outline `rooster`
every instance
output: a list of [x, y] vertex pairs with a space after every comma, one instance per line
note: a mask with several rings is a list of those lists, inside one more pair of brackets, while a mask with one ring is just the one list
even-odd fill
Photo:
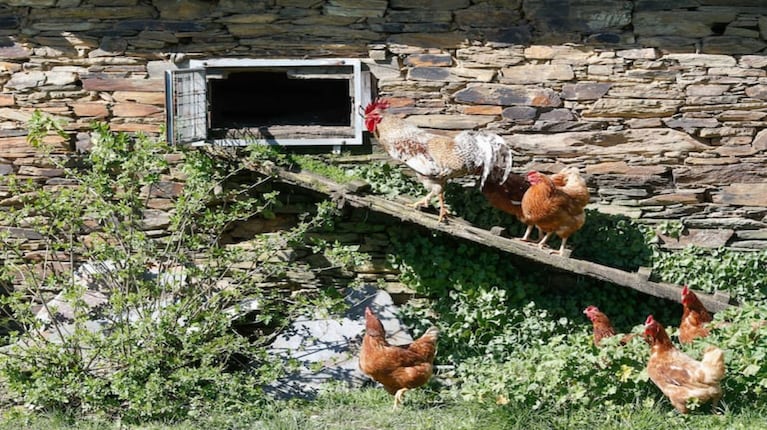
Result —
[[563, 185], [559, 186], [549, 177], [536, 171], [529, 171], [526, 178], [531, 185], [523, 197], [522, 202], [522, 208], [523, 214], [527, 221], [541, 229], [545, 234], [538, 244], [540, 248], [544, 247], [553, 232], [561, 238], [561, 245], [559, 250], [553, 252], [564, 256], [568, 238], [583, 226], [585, 222], [585, 207], [588, 202], [588, 191], [577, 170], [573, 170], [564, 173], [556, 179]]
[[724, 354], [722, 350], [713, 346], [706, 347], [701, 361], [697, 361], [674, 347], [663, 326], [649, 314], [645, 323], [645, 335], [651, 342], [651, 352], [647, 367], [647, 371], [650, 378], [669, 399], [672, 404], [679, 412], [684, 414], [688, 413], [687, 402], [691, 399], [696, 399], [701, 403], [711, 401], [714, 409], [722, 396], [722, 390], [720, 382], [725, 373]]
[[365, 310], [366, 327], [359, 358], [359, 366], [361, 371], [383, 385], [387, 392], [394, 395], [394, 408], [401, 404], [405, 391], [424, 385], [432, 375], [438, 334], [438, 330], [434, 327], [430, 328], [418, 339], [409, 345], [401, 346], [391, 345], [387, 342], [383, 325], [368, 306]]
[[678, 337], [680, 343], [691, 343], [695, 338], [702, 337], [706, 337], [710, 334], [707, 326], [713, 319], [711, 315], [694, 292], [685, 285], [681, 292], [681, 296], [683, 308], [683, 315], [680, 324]]
[[480, 174], [480, 189], [494, 168], [498, 167], [502, 170], [498, 180], [502, 182], [506, 180], [511, 170], [512, 155], [503, 138], [497, 134], [481, 131], [464, 131], [453, 137], [443, 136], [426, 131], [405, 121], [389, 112], [390, 103], [385, 99], [379, 99], [366, 106], [364, 113], [364, 119], [367, 130], [374, 134], [387, 153], [393, 158], [404, 163], [416, 172], [418, 178], [428, 191], [426, 196], [411, 205], [416, 208], [427, 206], [435, 195], [439, 198], [439, 214], [438, 221], [442, 222], [447, 216], [444, 199], [444, 187], [449, 179], [472, 174]]

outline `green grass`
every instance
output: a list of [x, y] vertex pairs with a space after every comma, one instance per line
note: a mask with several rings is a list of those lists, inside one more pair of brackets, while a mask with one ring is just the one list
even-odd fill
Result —
[[207, 416], [201, 412], [199, 419], [180, 423], [152, 423], [134, 427], [103, 419], [76, 419], [42, 414], [6, 413], [0, 424], [0, 430], [37, 429], [53, 430], [64, 429], [90, 430], [115, 429], [172, 430], [250, 429], [287, 430], [329, 429], [336, 430], [382, 430], [386, 429], [453, 430], [473, 429], [490, 430], [512, 429], [535, 430], [569, 429], [608, 430], [745, 429], [767, 429], [766, 410], [741, 410], [735, 413], [727, 410], [719, 415], [696, 413], [686, 416], [679, 415], [666, 402], [648, 408], [641, 401], [606, 412], [597, 412], [586, 408], [541, 411], [528, 409], [515, 404], [497, 405], [493, 402], [470, 402], [443, 397], [448, 391], [436, 391], [432, 388], [413, 390], [407, 393], [404, 406], [392, 412], [392, 397], [381, 388], [372, 387], [359, 390], [336, 388], [324, 393], [313, 401], [274, 401], [262, 410], [253, 410], [252, 414], [234, 416], [219, 412]]

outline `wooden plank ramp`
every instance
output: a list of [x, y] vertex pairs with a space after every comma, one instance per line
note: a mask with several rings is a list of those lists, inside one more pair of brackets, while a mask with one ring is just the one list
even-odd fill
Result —
[[[405, 222], [416, 224], [460, 238], [498, 249], [553, 268], [636, 290], [654, 296], [680, 302], [682, 287], [674, 284], [653, 282], [649, 280], [649, 269], [644, 268], [637, 272], [633, 273], [587, 261], [553, 255], [547, 251], [517, 239], [504, 238], [487, 230], [479, 228], [458, 217], [451, 216], [447, 223], [438, 223], [436, 215], [417, 210], [407, 205], [411, 202], [400, 198], [393, 200], [374, 195], [358, 192], [366, 187], [364, 181], [353, 182], [349, 184], [339, 184], [323, 176], [305, 171], [298, 172], [276, 167], [267, 168], [252, 165], [252, 168], [260, 173], [274, 176], [286, 183], [327, 195], [341, 206], [348, 205], [387, 214]], [[729, 294], [723, 293], [709, 294], [695, 291], [697, 295], [709, 311], [718, 312], [730, 306]]]

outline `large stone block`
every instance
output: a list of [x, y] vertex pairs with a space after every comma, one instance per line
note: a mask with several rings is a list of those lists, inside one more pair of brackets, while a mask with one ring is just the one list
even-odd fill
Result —
[[470, 47], [458, 49], [456, 55], [457, 59], [460, 60], [464, 67], [489, 67], [498, 68], [511, 66], [523, 62], [524, 58], [522, 49], [518, 48], [494, 48], [487, 46], [472, 46]]
[[109, 110], [106, 103], [100, 102], [77, 102], [69, 104], [77, 118], [78, 117], [104, 118], [109, 115]]
[[603, 98], [598, 100], [587, 110], [583, 112], [583, 117], [604, 117], [637, 118], [666, 117], [675, 114], [683, 104], [683, 100], [643, 99], [635, 99]]
[[513, 26], [519, 24], [522, 18], [520, 13], [516, 10], [505, 8], [499, 8], [486, 3], [480, 3], [464, 9], [454, 11], [454, 20], [457, 25], [462, 28], [469, 28], [473, 27], [486, 28], [501, 28]]
[[144, 117], [158, 114], [164, 112], [164, 109], [157, 106], [137, 103], [122, 102], [114, 105], [112, 109], [113, 114], [118, 117]]
[[21, 45], [15, 43], [9, 46], [0, 46], [0, 60], [20, 60], [29, 59], [32, 54], [32, 51], [25, 47]]
[[164, 19], [183, 20], [191, 20], [204, 18], [209, 16], [216, 6], [214, 2], [198, 0], [187, 0], [183, 1], [169, 0], [153, 0], [152, 4], [156, 7], [160, 14], [160, 18]]
[[551, 107], [558, 107], [562, 105], [561, 100], [556, 92], [547, 88], [534, 88], [522, 86], [494, 84], [475, 84], [457, 92], [454, 96], [456, 101], [460, 103], [500, 105], [505, 106], [520, 106]]
[[584, 32], [589, 33], [622, 28], [630, 24], [633, 5], [631, 1], [625, 0], [584, 0], [576, 2], [565, 0], [540, 0], [523, 2], [523, 9], [526, 19], [532, 22], [534, 27], [543, 32], [563, 33], [572, 32]]
[[414, 124], [421, 127], [438, 129], [457, 130], [476, 129], [482, 127], [496, 119], [496, 116], [486, 115], [447, 115], [438, 114], [436, 115], [412, 115], [406, 118], [407, 122]]
[[[386, 10], [385, 1], [375, 1], [373, 7], [365, 7], [360, 4], [354, 4], [350, 2], [346, 2], [347, 4], [343, 6], [331, 4], [324, 6], [324, 13], [328, 15], [335, 16], [357, 17], [378, 18], [383, 17]], [[378, 6], [383, 2], [383, 6]]]
[[415, 9], [438, 10], [452, 10], [463, 9], [470, 6], [470, 0], [389, 0], [389, 7], [393, 9]]
[[720, 23], [733, 21], [737, 15], [737, 10], [729, 9], [700, 11], [700, 10], [691, 11], [681, 9], [668, 11], [639, 11], [634, 13], [632, 23], [636, 36], [679, 36], [698, 38], [714, 35], [713, 25]]
[[125, 19], [148, 18], [154, 17], [156, 10], [153, 6], [145, 5], [138, 5], [136, 6], [117, 6], [111, 7], [107, 6], [91, 7], [55, 8], [38, 8], [30, 10], [29, 17], [34, 21], [59, 21], [70, 20], [74, 21], [83, 20], [112, 20]]
[[754, 54], [762, 51], [767, 45], [767, 43], [755, 38], [732, 36], [716, 36], [712, 37], [704, 37], [702, 40], [701, 52], [707, 54], [727, 54], [731, 55], [746, 54]]
[[521, 84], [528, 83], [544, 83], [552, 81], [567, 81], [573, 79], [575, 75], [571, 66], [567, 64], [533, 64], [529, 65], [525, 65], [508, 67], [501, 69], [501, 83]]
[[625, 83], [616, 84], [612, 85], [608, 93], [609, 98], [634, 99], [673, 99], [680, 100], [684, 99], [685, 95], [676, 85], [658, 83], [654, 82], [649, 84], [641, 83], [633, 83], [629, 84]]
[[87, 76], [82, 78], [83, 89], [89, 91], [125, 91], [148, 92], [164, 92], [164, 81], [161, 79], [148, 79], [112, 78], [97, 76], [92, 77]]
[[461, 47], [466, 39], [466, 33], [457, 31], [442, 33], [419, 33], [397, 34], [390, 36], [387, 40], [388, 44], [409, 46], [418, 48], [418, 52], [423, 52], [423, 49], [433, 48], [450, 49], [455, 49]]
[[45, 83], [46, 77], [46, 73], [39, 71], [32, 71], [28, 72], [24, 72], [14, 73], [9, 80], [5, 83], [4, 88], [22, 91], [36, 88], [41, 86]]
[[576, 157], [589, 156], [595, 158], [606, 156], [628, 157], [632, 155], [640, 155], [653, 157], [668, 153], [686, 153], [694, 151], [704, 151], [710, 148], [685, 133], [676, 130], [664, 129], [630, 129], [621, 131], [570, 132], [553, 134], [516, 134], [509, 136], [507, 140], [511, 146], [527, 154], [536, 155], [544, 155], [548, 157]]
[[565, 60], [573, 62], [587, 59], [594, 54], [590, 47], [580, 47], [565, 45], [533, 45], [524, 49], [524, 57], [533, 60]]
[[693, 67], [697, 66], [702, 67], [718, 67], [722, 68], [727, 67], [734, 67], [738, 63], [734, 57], [727, 55], [703, 54], [685, 54], [673, 53], [662, 56], [662, 60], [672, 60], [678, 62], [680, 66], [687, 67]]
[[404, 64], [408, 66], [421, 67], [425, 66], [430, 67], [446, 67], [452, 65], [452, 57], [448, 54], [416, 54], [405, 57]]
[[694, 246], [704, 248], [719, 248], [725, 246], [733, 235], [734, 231], [730, 229], [689, 229], [683, 233], [680, 237], [676, 238], [660, 234], [659, 236], [664, 247], [668, 249], [683, 249], [689, 246]]
[[742, 206], [767, 207], [767, 177], [764, 177], [762, 183], [733, 183], [723, 188], [720, 193], [716, 193], [712, 196], [714, 203]]
[[428, 10], [412, 10], [395, 11], [389, 10], [386, 15], [386, 19], [390, 22], [409, 23], [417, 22], [424, 23], [450, 23], [453, 19], [453, 15], [450, 11]]
[[580, 82], [575, 84], [569, 83], [564, 85], [562, 91], [562, 97], [566, 100], [595, 100], [600, 98], [605, 95], [612, 85], [613, 84], [607, 83]]
[[759, 84], [757, 85], [750, 86], [746, 88], [745, 92], [748, 97], [754, 98], [762, 100], [767, 100], [767, 84]]
[[737, 183], [757, 184], [764, 183], [767, 175], [761, 165], [753, 162], [742, 162], [737, 164], [709, 166], [680, 166], [673, 169], [674, 178], [676, 183], [682, 185], [727, 185]]
[[414, 67], [408, 71], [408, 79], [415, 80], [440, 81], [446, 82], [451, 81], [456, 81], [460, 80], [452, 76], [449, 69], [444, 67]]

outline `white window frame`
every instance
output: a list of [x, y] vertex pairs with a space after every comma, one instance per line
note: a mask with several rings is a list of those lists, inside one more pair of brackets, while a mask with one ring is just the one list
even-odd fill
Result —
[[[345, 145], [363, 145], [364, 126], [361, 109], [370, 102], [371, 86], [370, 72], [362, 70], [362, 63], [361, 59], [338, 58], [316, 59], [269, 59], [219, 58], [221, 59], [189, 60], [188, 67], [166, 71], [166, 132], [169, 143], [174, 144], [242, 146], [254, 143], [289, 146], [294, 145], [312, 146], [317, 145], [329, 145], [337, 149]], [[230, 69], [245, 70], [250, 68], [309, 67], [313, 66], [326, 68], [336, 66], [352, 66], [352, 119], [353, 137], [297, 138], [270, 137], [256, 142], [244, 139], [210, 139], [207, 134], [210, 127], [208, 107], [207, 75]], [[199, 127], [203, 120], [200, 116], [200, 103], [204, 103], [204, 132], [200, 133]], [[199, 79], [205, 79], [204, 95], [199, 94]], [[193, 104], [193, 106], [182, 106], [185, 101]]]

